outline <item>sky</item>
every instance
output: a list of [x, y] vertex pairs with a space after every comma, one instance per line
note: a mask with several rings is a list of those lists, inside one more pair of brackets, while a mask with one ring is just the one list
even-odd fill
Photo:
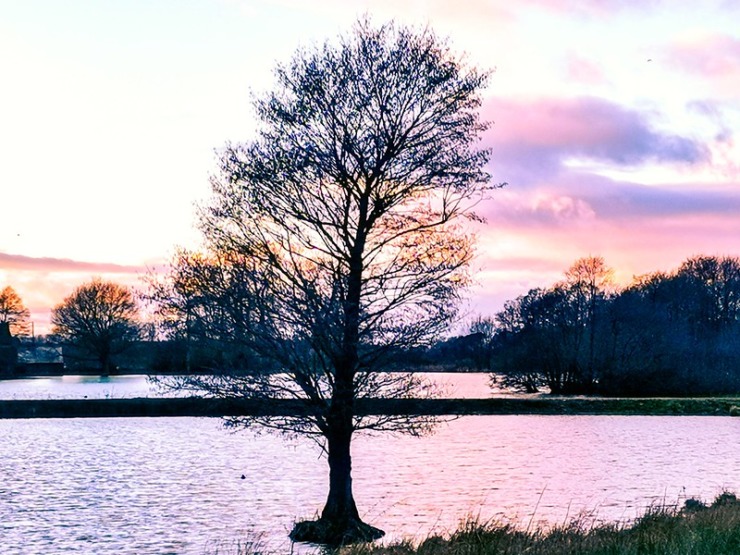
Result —
[[694, 254], [740, 256], [740, 45], [740, 0], [455, 0], [313, 0], [127, 0], [0, 0], [0, 192], [0, 286], [14, 287], [31, 311], [37, 334], [49, 331], [50, 310], [76, 287], [96, 276], [137, 287], [147, 272], [164, 264], [177, 246], [196, 247], [195, 206], [209, 197], [208, 177], [216, 170], [216, 148], [253, 138], [256, 127], [251, 98], [271, 89], [275, 64], [288, 61], [297, 48], [322, 44], [348, 31], [366, 13], [376, 24], [390, 20], [417, 27], [429, 26], [471, 65], [494, 71], [482, 107], [483, 119], [493, 122], [482, 143], [494, 151], [488, 168], [495, 182], [508, 184], [477, 208], [488, 222], [478, 230], [478, 254], [472, 266], [475, 280], [466, 305], [469, 314], [493, 315], [505, 302], [536, 287], [552, 285], [578, 257], [603, 256], [622, 284], [643, 273], [674, 269]]

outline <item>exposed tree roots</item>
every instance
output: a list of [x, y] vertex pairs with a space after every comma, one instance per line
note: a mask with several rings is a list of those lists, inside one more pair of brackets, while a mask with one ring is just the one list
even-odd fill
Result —
[[320, 519], [313, 521], [303, 521], [296, 523], [289, 536], [293, 542], [306, 542], [331, 546], [338, 546], [358, 543], [371, 542], [384, 536], [385, 532], [357, 519], [352, 519], [342, 522], [336, 522]]

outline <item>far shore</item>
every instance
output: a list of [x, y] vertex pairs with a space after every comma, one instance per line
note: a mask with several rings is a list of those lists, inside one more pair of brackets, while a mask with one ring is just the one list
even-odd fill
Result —
[[[77, 367], [73, 369], [65, 368], [64, 364], [59, 362], [51, 363], [19, 363], [12, 372], [0, 373], [0, 380], [8, 380], [46, 378], [60, 378], [70, 376], [103, 377], [99, 368]], [[488, 374], [492, 372], [469, 369], [459, 369], [438, 365], [429, 365], [422, 368], [394, 368], [387, 371], [397, 373], [411, 373], [415, 372], [429, 374], [451, 373], [458, 374]], [[120, 368], [110, 373], [107, 377], [119, 377], [147, 375], [182, 375], [189, 374], [182, 369], [159, 370], [155, 372], [150, 369], [140, 368]], [[196, 369], [188, 373], [199, 375], [206, 375], [213, 372], [205, 369]]]
[[[740, 397], [660, 398], [559, 397], [555, 396], [528, 397], [509, 396], [480, 399], [362, 399], [355, 403], [356, 414], [407, 415], [450, 417], [473, 415], [607, 415], [682, 416], [736, 416], [740, 405]], [[301, 401], [286, 399], [223, 399], [189, 397], [185, 398], [130, 398], [15, 400], [0, 401], [0, 418], [74, 418], [97, 417], [162, 417], [291, 416], [307, 414], [308, 406]]]

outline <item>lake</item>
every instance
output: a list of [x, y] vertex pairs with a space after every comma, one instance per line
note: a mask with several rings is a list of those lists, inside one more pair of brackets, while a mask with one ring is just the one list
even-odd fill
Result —
[[[172, 396], [171, 392], [163, 392], [147, 381], [146, 375], [131, 375], [104, 377], [96, 376], [71, 376], [34, 378], [7, 380], [0, 380], [0, 400], [27, 399], [87, 399], [151, 397]], [[445, 397], [460, 398], [478, 398], [507, 393], [499, 388], [491, 388], [488, 384], [490, 375], [483, 373], [440, 373], [423, 373], [426, 378], [441, 389]]]
[[[327, 492], [327, 466], [315, 445], [248, 430], [237, 433], [224, 431], [216, 418], [121, 418], [97, 419], [1, 420], [0, 536], [3, 554], [68, 553], [91, 554], [176, 554], [233, 553], [235, 542], [257, 538], [280, 554], [291, 550], [286, 536], [296, 518], [310, 518], [321, 509]], [[676, 504], [693, 495], [709, 501], [724, 489], [740, 491], [740, 419], [721, 417], [568, 416], [468, 416], [440, 425], [435, 434], [424, 438], [382, 436], [358, 437], [353, 445], [355, 495], [364, 520], [387, 531], [389, 538], [423, 537], [432, 531], [452, 530], [467, 515], [516, 521], [524, 527], [531, 521], [554, 525], [585, 511], [602, 520], [631, 519], [653, 504]], [[313, 552], [300, 545], [294, 553]]]

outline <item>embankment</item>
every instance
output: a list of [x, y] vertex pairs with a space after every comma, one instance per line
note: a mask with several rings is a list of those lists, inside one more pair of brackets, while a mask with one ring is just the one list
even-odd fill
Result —
[[[585, 397], [540, 397], [536, 398], [444, 399], [385, 399], [357, 400], [356, 407], [357, 414], [398, 414], [441, 416], [533, 414], [544, 415], [698, 415], [729, 416], [732, 406], [740, 406], [740, 397], [696, 398], [612, 398]], [[115, 398], [111, 399], [9, 400], [0, 402], [0, 418], [70, 418], [93, 417], [149, 417], [198, 416], [212, 417], [231, 416], [278, 416], [307, 414], [310, 409], [304, 402], [284, 399], [258, 400], [186, 398]]]

